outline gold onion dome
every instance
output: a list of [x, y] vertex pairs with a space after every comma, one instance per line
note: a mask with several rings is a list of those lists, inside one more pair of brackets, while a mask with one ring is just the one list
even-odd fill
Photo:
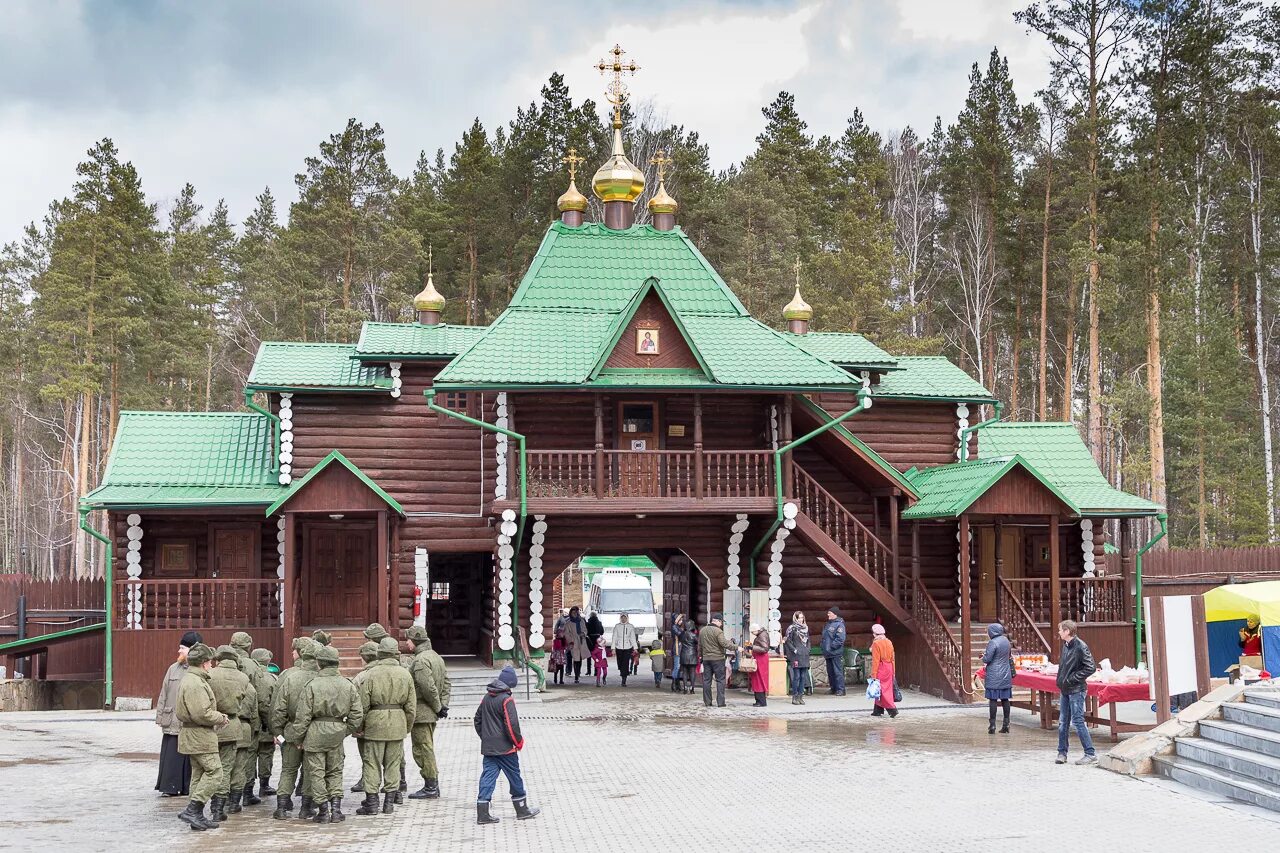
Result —
[[414, 298], [413, 304], [416, 311], [432, 311], [439, 312], [443, 310], [446, 300], [436, 289], [433, 282], [433, 275], [429, 272], [426, 285]]
[[648, 202], [648, 208], [652, 214], [675, 214], [678, 208], [678, 204], [676, 200], [668, 194], [665, 188], [665, 182], [661, 180], [658, 189]]
[[800, 320], [805, 321], [811, 320], [813, 315], [813, 308], [802, 298], [798, 285], [797, 287], [794, 296], [790, 302], [785, 306], [783, 313], [784, 319], [790, 321]]
[[644, 173], [626, 157], [620, 128], [615, 126], [612, 152], [610, 157], [595, 173], [592, 184], [594, 194], [603, 202], [633, 202], [643, 193], [645, 186]]
[[569, 187], [565, 193], [561, 195], [557, 201], [558, 210], [562, 212], [571, 211], [585, 212], [588, 205], [588, 200], [578, 189], [574, 180], [571, 177], [571, 182]]

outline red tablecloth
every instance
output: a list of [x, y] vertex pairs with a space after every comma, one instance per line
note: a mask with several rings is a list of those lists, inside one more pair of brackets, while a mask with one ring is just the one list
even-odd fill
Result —
[[[1126, 684], [1087, 682], [1087, 694], [1096, 698], [1100, 704], [1134, 701], [1150, 701], [1150, 684]], [[1018, 669], [1013, 680], [1015, 686], [1047, 692], [1058, 693], [1056, 676]]]

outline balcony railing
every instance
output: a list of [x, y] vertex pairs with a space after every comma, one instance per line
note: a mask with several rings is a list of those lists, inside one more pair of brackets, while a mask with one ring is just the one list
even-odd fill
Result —
[[284, 583], [277, 579], [157, 579], [139, 580], [115, 580], [113, 628], [117, 630], [195, 628], [275, 628], [281, 626], [281, 590]]
[[742, 498], [768, 498], [774, 495], [770, 451], [678, 450], [627, 451], [603, 450], [532, 450], [527, 452], [529, 498], [633, 499], [656, 498], [689, 499]]
[[1060, 612], [1056, 617], [1051, 612], [1051, 581], [1046, 578], [1015, 578], [1003, 579], [1008, 588], [1017, 598], [1026, 612], [1037, 625], [1047, 625], [1056, 629], [1057, 622], [1068, 618], [1079, 623], [1124, 622], [1130, 619], [1124, 576], [1119, 576], [1064, 578], [1059, 580]]

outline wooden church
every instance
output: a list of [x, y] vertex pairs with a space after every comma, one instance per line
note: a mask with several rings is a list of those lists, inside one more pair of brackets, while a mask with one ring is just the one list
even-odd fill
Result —
[[[292, 636], [325, 626], [342, 643], [376, 620], [397, 634], [424, 623], [440, 653], [494, 659], [549, 650], [554, 580], [582, 555], [648, 554], [664, 571], [664, 619], [685, 611], [703, 623], [733, 589], [766, 589], [775, 633], [800, 609], [818, 624], [832, 605], [844, 612], [853, 644], [866, 645], [874, 620], [884, 622], [898, 646], [901, 681], [962, 701], [972, 668], [971, 630], [999, 618], [1023, 651], [1054, 653], [1054, 622], [1074, 617], [1099, 658], [1133, 663], [1135, 517], [1161, 516], [1162, 508], [1109, 485], [1071, 423], [1000, 423], [994, 395], [944, 357], [893, 356], [858, 334], [808, 331], [812, 312], [796, 289], [781, 332], [752, 316], [677, 224], [678, 205], [661, 183], [649, 202], [651, 225], [633, 222], [646, 177], [626, 156], [619, 121], [621, 51], [602, 69], [614, 72], [613, 150], [591, 181], [604, 221], [586, 222], [588, 202], [572, 180], [526, 274], [506, 309], [487, 327], [441, 323], [444, 300], [430, 276], [414, 303], [416, 323], [365, 323], [356, 344], [263, 342], [245, 388], [246, 412], [124, 412], [101, 485], [82, 499], [82, 512], [106, 511], [109, 546], [109, 694], [150, 697], [184, 630], [195, 628], [215, 644], [243, 628], [282, 659]], [[1104, 522], [1119, 518], [1120, 572], [1106, 571]]]

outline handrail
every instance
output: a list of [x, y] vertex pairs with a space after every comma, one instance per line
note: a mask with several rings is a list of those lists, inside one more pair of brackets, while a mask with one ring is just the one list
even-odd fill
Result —
[[893, 590], [893, 555], [891, 549], [837, 499], [799, 465], [793, 465], [795, 499], [801, 509], [848, 554], [853, 558], [886, 589]]
[[912, 614], [924, 639], [931, 649], [957, 693], [966, 692], [964, 668], [968, 663], [962, 660], [962, 650], [940, 610], [920, 578], [913, 578]]
[[[1052, 648], [1007, 580], [1001, 576], [998, 580], [1002, 590], [1002, 595], [997, 603], [997, 610], [1001, 623], [1020, 645], [1026, 641], [1038, 646], [1047, 655], [1052, 655]], [[1004, 601], [1011, 601], [1014, 606], [1012, 614], [1005, 614]]]
[[130, 578], [113, 581], [113, 597], [127, 597], [130, 591], [137, 591], [137, 610], [132, 612], [126, 599], [116, 611], [116, 630], [171, 629], [190, 626], [193, 621], [207, 627], [249, 627], [272, 628], [281, 626], [280, 599], [285, 582], [278, 578], [161, 578], [137, 579]]

